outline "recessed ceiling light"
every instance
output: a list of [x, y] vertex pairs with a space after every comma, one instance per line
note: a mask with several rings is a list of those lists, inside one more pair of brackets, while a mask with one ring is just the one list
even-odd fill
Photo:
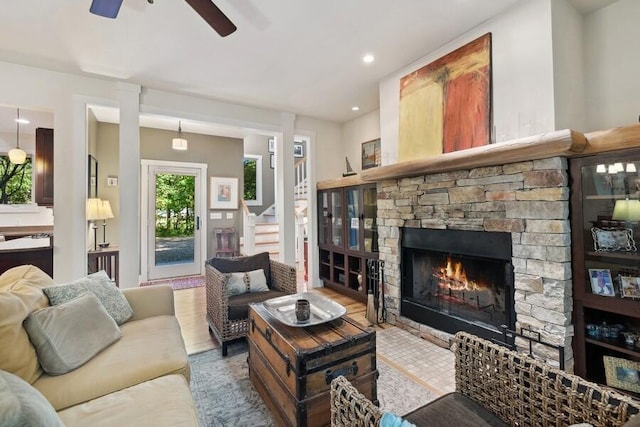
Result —
[[362, 59], [364, 63], [372, 63], [375, 59], [374, 55], [372, 54], [365, 54]]
[[16, 122], [22, 124], [29, 124], [30, 122], [29, 120], [22, 118], [18, 119], [15, 119]]
[[354, 106], [350, 109], [352, 109], [352, 111], [359, 111], [359, 107], [358, 106]]

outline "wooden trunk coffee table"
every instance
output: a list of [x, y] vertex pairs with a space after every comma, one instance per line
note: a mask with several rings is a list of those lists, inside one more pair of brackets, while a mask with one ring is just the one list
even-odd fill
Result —
[[249, 330], [248, 337], [249, 349], [248, 366], [251, 380], [279, 425], [290, 426], [324, 426], [330, 424], [330, 381], [338, 375], [344, 375], [362, 393], [370, 399], [377, 402], [376, 381], [379, 373], [376, 368], [375, 331], [371, 328], [366, 328], [347, 316], [319, 325], [304, 327], [288, 326], [273, 317], [262, 304], [251, 304], [249, 310]]

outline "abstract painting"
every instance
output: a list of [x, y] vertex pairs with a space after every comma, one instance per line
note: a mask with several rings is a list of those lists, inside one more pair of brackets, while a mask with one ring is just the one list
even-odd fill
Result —
[[398, 159], [402, 161], [445, 153], [488, 144], [490, 142], [491, 126], [491, 33], [488, 33], [404, 77], [400, 80], [400, 105]]

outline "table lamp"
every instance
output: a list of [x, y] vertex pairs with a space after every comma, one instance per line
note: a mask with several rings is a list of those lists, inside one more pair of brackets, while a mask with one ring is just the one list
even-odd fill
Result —
[[100, 244], [100, 248], [105, 248], [109, 246], [109, 244], [106, 240], [106, 219], [110, 219], [114, 217], [110, 204], [109, 200], [102, 200], [102, 208], [103, 230], [103, 240]]
[[94, 251], [97, 250], [97, 226], [95, 222], [96, 220], [103, 219], [103, 215], [102, 200], [98, 198], [88, 198], [86, 206], [86, 219], [92, 222], [91, 227], [94, 232]]

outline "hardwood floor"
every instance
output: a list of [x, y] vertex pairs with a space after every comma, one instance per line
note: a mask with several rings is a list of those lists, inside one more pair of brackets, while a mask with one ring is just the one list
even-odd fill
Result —
[[[182, 329], [183, 336], [188, 353], [192, 354], [218, 347], [219, 345], [215, 338], [209, 332], [208, 325], [206, 319], [206, 302], [205, 287], [192, 288], [174, 291], [175, 306], [176, 314]], [[350, 298], [337, 292], [327, 288], [321, 288], [312, 290], [322, 294], [336, 301], [344, 306], [347, 310], [347, 315], [364, 325], [368, 324], [365, 316], [366, 308], [365, 304]], [[384, 325], [374, 327], [378, 330], [391, 327], [390, 325], [382, 324]]]

